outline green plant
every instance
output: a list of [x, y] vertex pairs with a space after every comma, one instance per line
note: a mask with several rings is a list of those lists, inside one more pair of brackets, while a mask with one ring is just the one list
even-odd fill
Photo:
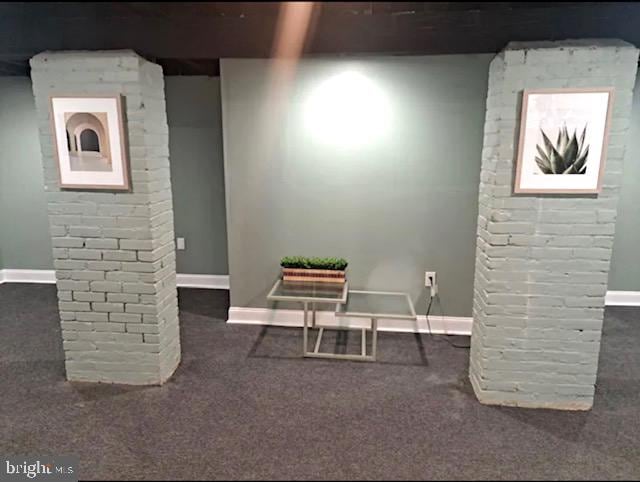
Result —
[[325, 258], [313, 257], [292, 256], [288, 256], [281, 259], [280, 265], [285, 268], [298, 268], [315, 269], [338, 270], [343, 270], [347, 267], [348, 263], [345, 259], [332, 257]]
[[586, 162], [589, 151], [589, 146], [584, 144], [587, 126], [585, 126], [579, 140], [576, 137], [577, 129], [570, 137], [566, 125], [559, 130], [555, 146], [541, 128], [543, 140], [543, 147], [536, 145], [539, 156], [535, 156], [535, 161], [540, 169], [544, 174], [586, 174]]

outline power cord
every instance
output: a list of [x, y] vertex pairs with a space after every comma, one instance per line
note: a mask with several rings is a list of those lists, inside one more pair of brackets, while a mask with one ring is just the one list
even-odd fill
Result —
[[[470, 345], [459, 345], [453, 342], [449, 337], [454, 335], [445, 334], [441, 335], [435, 335], [432, 330], [430, 322], [430, 315], [431, 307], [435, 298], [437, 298], [440, 306], [442, 306], [440, 301], [439, 294], [436, 293], [434, 296], [430, 296], [426, 312], [426, 319], [430, 335], [435, 341], [442, 340], [446, 341], [450, 345], [455, 348], [464, 349], [470, 349]], [[444, 313], [441, 308], [441, 314], [444, 327]], [[444, 338], [437, 338], [437, 336], [444, 336]]]

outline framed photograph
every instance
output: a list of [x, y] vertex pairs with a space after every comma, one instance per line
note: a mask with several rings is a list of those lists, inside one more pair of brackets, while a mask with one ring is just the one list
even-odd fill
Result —
[[51, 115], [61, 188], [100, 190], [130, 190], [129, 171], [123, 115], [122, 97], [118, 95], [108, 96], [51, 96]]
[[523, 97], [516, 174], [514, 193], [598, 193], [601, 189], [605, 163], [609, 128], [614, 92], [613, 88], [581, 89], [524, 90]]

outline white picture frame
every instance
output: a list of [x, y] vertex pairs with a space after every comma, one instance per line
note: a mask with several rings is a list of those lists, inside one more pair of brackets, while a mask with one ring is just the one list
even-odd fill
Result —
[[130, 181], [123, 113], [123, 100], [121, 95], [109, 95], [101, 96], [92, 95], [88, 96], [50, 96], [51, 120], [59, 177], [59, 186], [64, 189], [109, 190], [130, 190]]
[[600, 193], [602, 186], [614, 92], [613, 87], [598, 88], [525, 90], [523, 94], [514, 193], [546, 193], [587, 194]]

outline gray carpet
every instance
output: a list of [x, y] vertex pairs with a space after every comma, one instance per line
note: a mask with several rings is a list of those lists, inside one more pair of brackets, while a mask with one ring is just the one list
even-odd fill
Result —
[[[379, 344], [380, 364], [300, 359], [300, 331], [293, 329], [226, 325], [222, 320], [228, 303], [227, 293], [203, 290], [180, 290], [183, 361], [172, 380], [164, 386], [148, 388], [65, 383], [54, 286], [5, 284], [0, 287], [0, 455], [75, 454], [80, 459], [80, 477], [84, 479], [597, 479], [640, 479], [640, 310], [631, 308], [607, 309], [595, 408], [586, 414], [483, 406], [476, 402], [467, 379], [468, 350], [452, 348], [445, 340], [407, 334], [381, 334]], [[348, 339], [328, 340], [337, 350], [358, 349], [357, 333]]]

